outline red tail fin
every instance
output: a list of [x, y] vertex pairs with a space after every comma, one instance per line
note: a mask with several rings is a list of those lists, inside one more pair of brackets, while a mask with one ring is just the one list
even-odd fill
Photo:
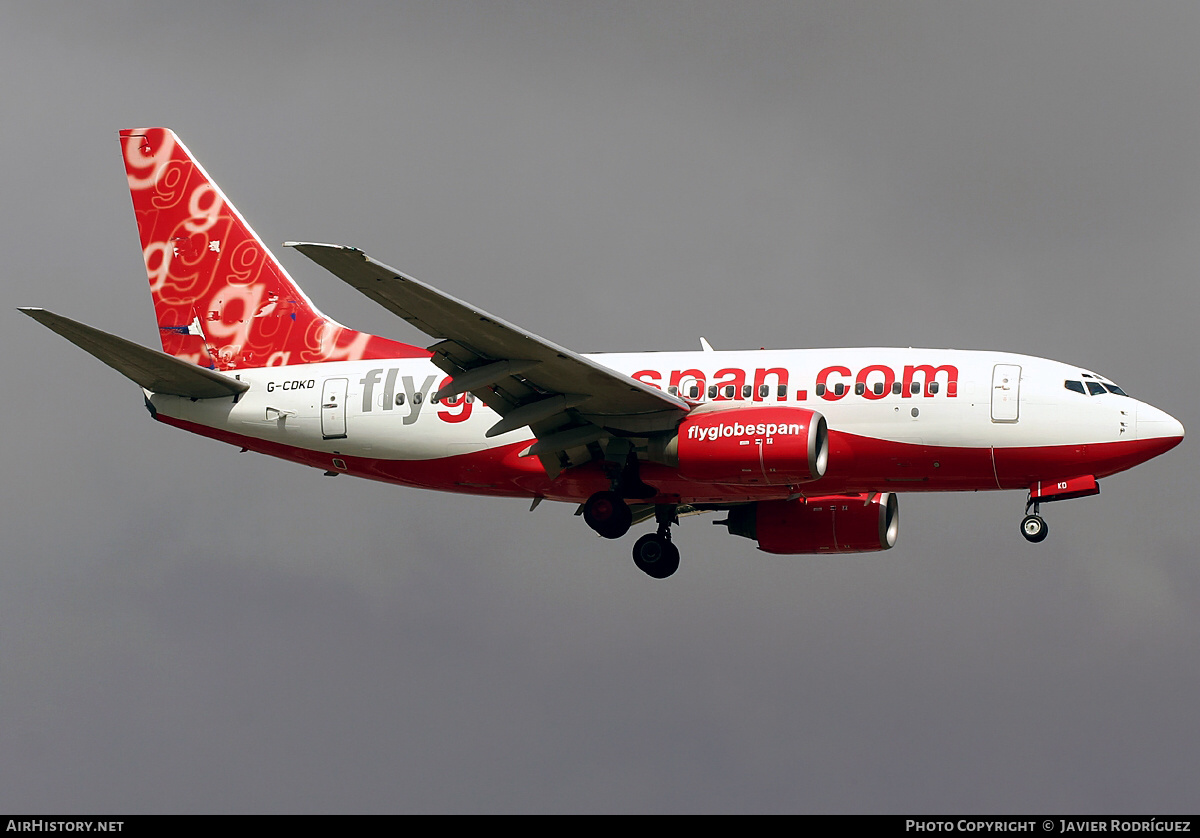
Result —
[[161, 127], [120, 131], [123, 153], [164, 352], [203, 366], [222, 370], [327, 361], [427, 356], [423, 349], [344, 328], [316, 309], [174, 133]]

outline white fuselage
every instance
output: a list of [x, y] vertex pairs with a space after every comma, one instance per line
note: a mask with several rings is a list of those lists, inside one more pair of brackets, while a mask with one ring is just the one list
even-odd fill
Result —
[[[1072, 476], [1063, 472], [1111, 473], [1136, 464], [1109, 456], [1099, 468], [1088, 463], [1088, 447], [1116, 445], [1183, 435], [1179, 423], [1158, 409], [1124, 395], [1107, 380], [1079, 367], [1028, 356], [1001, 352], [884, 348], [598, 354], [589, 357], [619, 372], [682, 395], [731, 407], [757, 404], [805, 407], [825, 416], [832, 437], [855, 440], [854, 472], [869, 482], [883, 468], [863, 461], [874, 454], [872, 443], [883, 444], [880, 456], [896, 459], [895, 451], [944, 451], [930, 466], [939, 470], [949, 451], [1054, 450], [1056, 459], [1038, 479]], [[273, 446], [271, 452], [319, 465], [323, 459], [373, 463], [454, 460], [532, 443], [534, 435], [525, 428], [488, 439], [484, 434], [499, 418], [480, 401], [465, 395], [441, 404], [432, 398], [448, 377], [425, 358], [324, 363], [247, 369], [236, 374], [251, 387], [237, 399], [200, 400], [149, 394], [159, 417], [214, 430], [214, 434], [259, 450], [258, 442]], [[911, 489], [1015, 488], [998, 475], [993, 452], [991, 474], [964, 475], [975, 467], [963, 461], [951, 486], [913, 472]], [[476, 485], [449, 478], [443, 487], [426, 475], [412, 483], [450, 490], [485, 490], [498, 479], [494, 473]], [[1078, 449], [1078, 468], [1069, 465], [1071, 445]], [[519, 470], [527, 476], [533, 464], [521, 463]], [[389, 480], [385, 470], [371, 476]]]

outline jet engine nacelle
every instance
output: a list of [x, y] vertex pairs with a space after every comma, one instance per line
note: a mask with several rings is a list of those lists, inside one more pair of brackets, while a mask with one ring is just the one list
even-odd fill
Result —
[[793, 500], [762, 501], [732, 508], [727, 520], [719, 522], [727, 526], [731, 534], [757, 540], [761, 551], [778, 554], [853, 553], [879, 551], [891, 548], [896, 542], [898, 530], [898, 504], [895, 494], [884, 494], [827, 496]]
[[690, 479], [732, 484], [787, 485], [812, 481], [824, 475], [828, 459], [828, 434], [825, 418], [816, 412], [805, 408], [779, 406], [755, 406], [692, 412], [680, 425], [676, 435], [666, 447], [667, 462], [676, 467], [681, 475]]

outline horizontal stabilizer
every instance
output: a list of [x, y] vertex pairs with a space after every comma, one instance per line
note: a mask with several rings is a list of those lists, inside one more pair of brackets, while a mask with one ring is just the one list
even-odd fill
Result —
[[250, 385], [224, 375], [91, 327], [40, 308], [20, 308], [21, 311], [54, 331], [144, 388], [154, 393], [200, 399], [235, 396], [247, 390]]

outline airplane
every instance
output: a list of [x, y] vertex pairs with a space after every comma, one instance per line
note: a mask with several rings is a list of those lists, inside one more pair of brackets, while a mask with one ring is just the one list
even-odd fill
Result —
[[323, 471], [445, 492], [512, 497], [573, 503], [589, 528], [606, 539], [622, 538], [636, 524], [655, 523], [632, 547], [635, 565], [654, 579], [670, 577], [680, 564], [671, 529], [685, 516], [718, 511], [727, 530], [776, 555], [885, 551], [897, 543], [899, 492], [1019, 490], [1027, 493], [1021, 533], [1031, 543], [1047, 538], [1040, 504], [1099, 494], [1099, 481], [1169, 451], [1181, 442], [1185, 428], [1166, 412], [1129, 396], [1109, 378], [1074, 365], [1007, 352], [882, 348], [715, 351], [703, 337], [699, 351], [580, 354], [470, 305], [344, 245], [285, 242], [434, 340], [427, 349], [346, 328], [318, 311], [172, 130], [142, 127], [118, 132], [163, 350], [151, 349], [43, 309], [19, 309], [140, 385], [148, 413], [165, 424]]

